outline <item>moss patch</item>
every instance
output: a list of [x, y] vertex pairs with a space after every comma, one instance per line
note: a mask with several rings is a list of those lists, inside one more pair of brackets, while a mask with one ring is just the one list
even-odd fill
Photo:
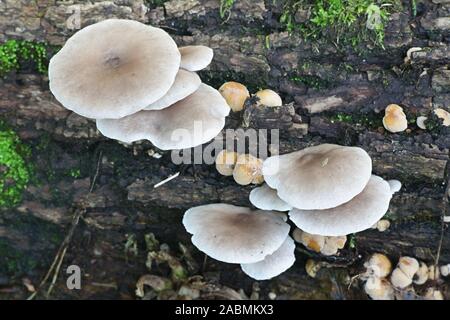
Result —
[[312, 40], [325, 38], [336, 44], [339, 44], [356, 46], [364, 41], [369, 41], [380, 47], [383, 47], [385, 25], [388, 19], [389, 11], [392, 6], [383, 6], [383, 1], [371, 0], [288, 0], [284, 5], [280, 21], [287, 31], [300, 33], [307, 39]]
[[0, 122], [0, 208], [7, 208], [15, 206], [21, 201], [22, 193], [26, 187], [30, 179], [32, 170], [30, 166], [26, 162], [26, 158], [28, 158], [30, 154], [30, 150], [27, 146], [23, 145], [18, 137], [12, 130], [8, 129]]
[[9, 40], [0, 45], [0, 76], [4, 77], [9, 73], [15, 71], [19, 71], [23, 69], [30, 68], [37, 71], [42, 74], [47, 74], [49, 58], [58, 48], [44, 43], [22, 40], [16, 40]]

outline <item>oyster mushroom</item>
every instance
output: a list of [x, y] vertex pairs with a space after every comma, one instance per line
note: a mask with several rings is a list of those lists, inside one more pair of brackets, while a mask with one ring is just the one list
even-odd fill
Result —
[[283, 220], [272, 213], [267, 211], [253, 211], [248, 208], [225, 204], [210, 204], [192, 208], [186, 211], [183, 218], [183, 224], [188, 232], [192, 234], [192, 243], [200, 250], [209, 256], [217, 260], [230, 263], [234, 263], [247, 264], [261, 261], [281, 247], [287, 238], [290, 227]]
[[434, 111], [435, 115], [443, 121], [443, 125], [446, 126], [450, 126], [450, 113], [447, 111], [441, 108], [436, 108]]
[[277, 192], [266, 184], [262, 185], [262, 186], [255, 188], [250, 192], [249, 199], [252, 204], [257, 208], [263, 210], [287, 211], [292, 209], [292, 206], [291, 206], [282, 200], [277, 196]]
[[161, 98], [168, 92], [174, 81], [180, 66], [181, 56], [175, 43], [172, 39], [163, 29], [155, 28], [132, 20], [110, 19], [86, 27], [74, 34], [57, 54], [50, 60], [49, 69], [49, 82], [50, 89], [58, 101], [66, 108], [86, 117], [96, 119], [118, 119], [137, 112]]
[[235, 167], [233, 173], [234, 180], [241, 185], [247, 185], [251, 183], [256, 184], [261, 184], [264, 180], [261, 170], [263, 161], [260, 159], [253, 156], [249, 154], [242, 154], [238, 156]]
[[237, 159], [238, 155], [236, 152], [234, 152], [226, 150], [222, 150], [217, 156], [215, 162], [216, 168], [218, 172], [222, 175], [227, 176], [232, 176]]
[[295, 257], [294, 253], [295, 249], [295, 245], [293, 239], [288, 236], [281, 246], [273, 253], [265, 257], [264, 260], [255, 263], [245, 264], [241, 264], [241, 267], [244, 273], [257, 280], [265, 280], [270, 279], [284, 272], [288, 269], [293, 265], [295, 261]]
[[363, 149], [356, 147], [347, 147], [331, 144], [323, 144], [317, 146], [306, 148], [302, 150], [283, 155], [278, 155], [267, 158], [264, 162], [262, 170], [265, 180], [270, 187], [277, 190], [278, 196], [295, 208], [307, 210], [314, 210], [334, 208], [349, 201], [364, 190], [371, 176], [372, 164], [371, 158]]
[[366, 272], [369, 277], [372, 277], [383, 278], [388, 276], [392, 269], [392, 265], [389, 259], [386, 255], [379, 253], [374, 253], [364, 265], [366, 268]]
[[362, 231], [370, 228], [379, 220], [384, 216], [388, 209], [392, 194], [391, 190], [388, 183], [380, 177], [373, 175], [362, 192], [348, 202], [334, 208], [321, 210], [303, 210], [295, 208], [289, 212], [289, 217], [297, 227], [309, 233], [327, 236], [341, 236]]
[[180, 47], [179, 51], [181, 55], [181, 59], [180, 68], [190, 71], [198, 71], [203, 69], [207, 67], [211, 62], [213, 58], [213, 50], [208, 47], [200, 45], [194, 46], [188, 46]]
[[158, 148], [164, 150], [182, 149], [194, 147], [207, 142], [214, 138], [223, 128], [225, 124], [225, 118], [228, 114], [230, 109], [220, 94], [213, 88], [202, 83], [196, 92], [180, 101], [167, 108], [160, 110], [141, 111], [126, 117], [119, 119], [105, 119], [97, 120], [97, 127], [102, 134], [113, 139], [128, 143], [144, 139], [151, 141]]
[[160, 110], [166, 108], [183, 99], [194, 93], [199, 87], [201, 83], [201, 79], [196, 73], [180, 69], [177, 74], [175, 80], [173, 84], [169, 90], [162, 98], [147, 106], [144, 110]]

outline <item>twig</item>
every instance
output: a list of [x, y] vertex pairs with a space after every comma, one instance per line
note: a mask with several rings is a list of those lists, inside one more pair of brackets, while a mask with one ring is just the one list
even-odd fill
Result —
[[160, 182], [154, 185], [154, 188], [157, 188], [174, 179], [180, 175], [180, 172], [178, 172], [172, 175]]
[[450, 178], [449, 178], [444, 192], [443, 201], [443, 207], [441, 217], [441, 227], [440, 238], [436, 255], [434, 265], [435, 271], [438, 266], [443, 243], [444, 236], [445, 232], [446, 216], [447, 209], [449, 208], [449, 202], [450, 182]]
[[[39, 293], [53, 273], [52, 281], [46, 293], [46, 297], [48, 298], [52, 291], [57, 281], [60, 269], [74, 233], [79, 221], [82, 216], [86, 211], [84, 208], [81, 208], [76, 210], [73, 216], [71, 226], [66, 236], [61, 244], [53, 261], [50, 267], [45, 276], [34, 293], [28, 297], [28, 300], [32, 300]], [[89, 193], [92, 193], [100, 170], [102, 155], [102, 151], [100, 151], [96, 169], [89, 191]]]

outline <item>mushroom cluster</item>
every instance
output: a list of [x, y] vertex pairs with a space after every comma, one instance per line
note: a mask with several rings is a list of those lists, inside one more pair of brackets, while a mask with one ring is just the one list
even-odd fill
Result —
[[[238, 112], [244, 109], [245, 102], [250, 96], [248, 89], [242, 84], [234, 81], [230, 81], [223, 84], [219, 89], [219, 91], [225, 99], [233, 112]], [[274, 91], [270, 89], [261, 89], [253, 95], [257, 98], [257, 105], [263, 105], [267, 107], [278, 107], [282, 106], [282, 100], [280, 96]]]
[[383, 217], [387, 211], [393, 194], [400, 189], [401, 184], [397, 180], [386, 181], [376, 175], [372, 175], [372, 164], [370, 156], [361, 148], [341, 146], [332, 144], [323, 144], [287, 154], [272, 156], [265, 160], [262, 169], [264, 178], [269, 188], [273, 189], [272, 193], [292, 208], [289, 212], [289, 217], [299, 229], [310, 234], [325, 236], [343, 236], [369, 229]]
[[213, 50], [204, 46], [188, 46], [178, 48], [173, 39], [164, 30], [131, 20], [109, 19], [86, 27], [74, 34], [51, 60], [49, 66], [50, 89], [58, 101], [66, 108], [82, 116], [96, 120], [98, 130], [107, 137], [128, 143], [143, 139], [149, 140], [157, 147], [164, 150], [190, 148], [204, 143], [214, 138], [223, 128], [230, 109], [225, 100], [218, 91], [203, 83], [195, 72], [207, 67], [213, 58]]
[[419, 261], [412, 257], [404, 256], [400, 258], [396, 267], [392, 271], [392, 264], [388, 257], [380, 253], [375, 253], [368, 259], [364, 265], [366, 270], [362, 277], [365, 282], [364, 288], [366, 293], [374, 300], [430, 299], [435, 300], [439, 300], [443, 299], [442, 294], [439, 290], [434, 287], [430, 287], [425, 290], [419, 290], [423, 292], [422, 296], [417, 294], [413, 285], [420, 286], [425, 285], [429, 279], [434, 281], [439, 279], [439, 269]]
[[260, 159], [249, 154], [239, 154], [235, 152], [226, 150], [222, 150], [217, 156], [215, 161], [216, 169], [221, 175], [228, 176], [233, 176], [235, 182], [241, 185], [260, 184], [264, 182], [264, 179], [262, 175], [262, 167], [263, 161]]
[[[213, 204], [196, 207], [187, 210], [184, 216], [183, 223], [187, 231], [192, 234], [192, 242], [201, 251], [219, 261], [241, 264], [242, 270], [250, 276], [259, 280], [272, 278], [289, 268], [295, 262], [294, 249], [294, 241], [288, 235], [290, 227], [286, 222], [287, 218], [285, 211], [289, 211], [289, 217], [298, 228], [293, 232], [292, 237], [309, 249], [325, 255], [334, 255], [345, 246], [347, 235], [370, 228], [381, 219], [388, 209], [392, 194], [400, 190], [402, 184], [397, 180], [386, 181], [379, 177], [371, 174], [372, 168], [371, 158], [362, 148], [324, 144], [288, 154], [269, 157], [262, 164], [262, 179], [267, 183], [250, 191], [249, 200], [258, 210], [224, 204]], [[249, 157], [224, 150], [216, 157], [216, 168], [222, 175], [233, 175], [235, 179], [240, 157]], [[250, 174], [245, 181], [237, 179], [242, 184], [254, 183], [255, 174]]]

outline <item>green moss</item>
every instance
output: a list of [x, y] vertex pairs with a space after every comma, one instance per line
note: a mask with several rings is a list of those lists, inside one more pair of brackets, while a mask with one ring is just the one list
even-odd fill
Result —
[[8, 208], [17, 205], [21, 200], [23, 191], [26, 188], [31, 176], [31, 166], [25, 162], [30, 154], [29, 148], [23, 145], [17, 135], [12, 130], [8, 129], [0, 122], [0, 208]]
[[382, 117], [379, 115], [374, 113], [360, 114], [335, 113], [327, 115], [332, 123], [339, 122], [347, 123], [360, 126], [372, 128], [377, 128], [382, 126]]
[[[385, 25], [389, 16], [388, 6], [382, 6], [381, 1], [371, 0], [318, 0], [314, 1], [308, 0], [287, 0], [284, 5], [280, 21], [289, 32], [296, 32], [301, 34], [307, 39], [313, 39], [326, 38], [336, 44], [340, 44], [356, 46], [364, 41], [372, 41], [376, 46], [383, 47]], [[296, 22], [295, 15], [300, 10], [311, 13], [306, 22], [302, 23]]]
[[231, 9], [235, 2], [235, 0], [220, 0], [220, 7], [219, 9], [220, 17], [225, 20], [228, 20], [231, 14]]
[[22, 70], [23, 66], [31, 63], [33, 66], [39, 73], [46, 74], [47, 72], [49, 57], [49, 49], [55, 49], [44, 43], [35, 42], [23, 40], [9, 40], [0, 45], [0, 76], [5, 77], [9, 72]]
[[320, 89], [329, 88], [332, 84], [327, 80], [314, 75], [308, 75], [300, 74], [296, 72], [295, 72], [290, 75], [289, 79], [293, 82], [299, 84], [303, 84], [309, 88], [313, 88]]

